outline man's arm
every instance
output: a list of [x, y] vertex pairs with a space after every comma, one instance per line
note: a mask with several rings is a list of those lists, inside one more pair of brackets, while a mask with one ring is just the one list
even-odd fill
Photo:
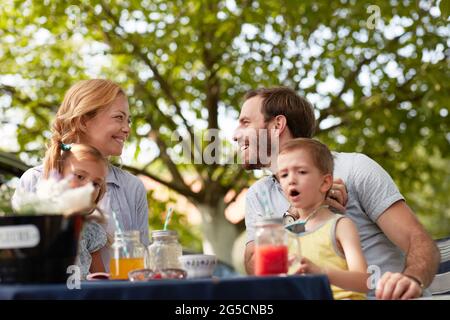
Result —
[[421, 282], [424, 287], [428, 287], [432, 281], [437, 271], [440, 260], [440, 254], [438, 249], [434, 242], [410, 209], [404, 201], [398, 201], [392, 205], [378, 218], [377, 223], [382, 230], [391, 241], [406, 253], [406, 265], [402, 274], [385, 273], [378, 283], [376, 294], [377, 298], [382, 299], [407, 299], [421, 296], [422, 290], [415, 279]]
[[247, 243], [245, 250], [245, 267], [247, 274], [252, 275], [254, 274], [254, 241], [251, 241]]

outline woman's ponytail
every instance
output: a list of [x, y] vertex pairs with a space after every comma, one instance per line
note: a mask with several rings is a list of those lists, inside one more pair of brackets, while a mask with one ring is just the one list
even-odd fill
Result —
[[54, 171], [62, 175], [62, 167], [61, 159], [62, 155], [61, 154], [61, 147], [62, 139], [61, 135], [59, 131], [58, 119], [56, 119], [54, 126], [53, 124], [52, 136], [49, 144], [46, 151], [44, 161], [44, 178], [49, 178], [51, 172]]

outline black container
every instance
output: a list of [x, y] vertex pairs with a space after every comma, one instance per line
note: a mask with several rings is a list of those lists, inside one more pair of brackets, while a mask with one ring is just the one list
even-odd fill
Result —
[[65, 283], [69, 275], [66, 270], [70, 265], [74, 265], [77, 253], [78, 242], [84, 219], [83, 215], [74, 215], [67, 217], [60, 215], [36, 215], [34, 216], [14, 216], [0, 217], [0, 284], [13, 283]]

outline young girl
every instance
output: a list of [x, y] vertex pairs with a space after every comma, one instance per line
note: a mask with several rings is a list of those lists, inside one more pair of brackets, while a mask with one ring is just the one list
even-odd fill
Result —
[[[53, 162], [57, 154], [61, 151], [60, 147], [61, 143], [69, 144], [78, 143], [87, 144], [93, 146], [105, 157], [121, 155], [124, 144], [130, 133], [130, 112], [126, 94], [117, 84], [109, 80], [101, 79], [91, 79], [78, 82], [68, 90], [58, 111], [52, 127], [52, 136], [44, 160], [44, 164], [27, 170], [20, 179], [19, 188], [29, 192], [33, 192], [39, 179], [48, 175], [50, 171], [56, 166]], [[148, 212], [147, 195], [144, 185], [138, 178], [115, 166], [109, 165], [106, 181], [107, 187], [107, 192], [99, 204], [99, 208], [105, 213], [106, 221], [102, 226], [110, 236], [114, 234], [116, 226], [112, 218], [113, 210], [116, 214], [119, 225], [123, 231], [131, 230], [140, 230], [141, 242], [145, 245], [149, 245], [148, 226]], [[109, 271], [110, 252], [107, 246], [101, 250], [102, 257], [105, 268]]]
[[330, 281], [334, 299], [364, 299], [368, 291], [367, 282], [367, 265], [361, 247], [358, 233], [356, 227], [350, 219], [333, 213], [324, 204], [327, 194], [332, 187], [333, 179], [333, 158], [330, 151], [324, 144], [312, 139], [297, 138], [284, 145], [278, 157], [278, 172], [277, 176], [284, 192], [291, 204], [297, 211], [299, 219], [289, 227], [299, 233], [302, 259], [298, 273], [326, 274]]
[[[70, 178], [71, 187], [75, 188], [84, 186], [88, 183], [92, 183], [94, 187], [94, 191], [92, 195], [92, 200], [93, 206], [88, 209], [86, 213], [91, 214], [103, 196], [106, 190], [106, 185], [105, 181], [108, 170], [108, 162], [98, 150], [93, 147], [83, 144], [77, 144], [67, 145], [60, 143], [60, 150], [51, 161], [55, 166], [51, 169], [66, 178]], [[107, 245], [107, 238], [106, 231], [96, 222], [92, 219], [88, 219], [85, 223], [80, 237], [79, 248], [77, 259], [77, 264], [81, 270], [81, 278], [85, 279], [89, 272], [93, 273], [98, 272], [104, 272], [105, 270], [99, 250]]]

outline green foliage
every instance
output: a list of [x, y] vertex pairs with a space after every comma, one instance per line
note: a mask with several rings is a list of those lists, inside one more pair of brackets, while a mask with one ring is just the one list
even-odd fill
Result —
[[10, 215], [13, 211], [11, 205], [11, 199], [14, 192], [14, 189], [10, 187], [5, 184], [1, 184], [3, 185], [0, 185], [0, 216], [5, 216]]
[[[135, 163], [136, 172], [158, 179], [194, 202], [215, 206], [231, 188], [238, 192], [254, 178], [236, 165], [175, 164], [173, 160], [177, 152], [171, 137], [176, 128], [185, 135], [211, 128], [231, 130], [218, 111], [236, 119], [245, 90], [261, 86], [289, 85], [314, 103], [319, 123], [318, 137], [336, 151], [363, 152], [376, 160], [391, 174], [410, 204], [435, 237], [450, 234], [449, 159], [449, 107], [450, 78], [448, 1], [323, 1], [271, 0], [235, 1], [187, 0], [165, 1], [161, 0], [57, 1], [9, 1], [0, 7], [0, 93], [11, 95], [12, 101], [8, 106], [24, 115], [20, 122], [4, 115], [5, 121], [17, 122], [17, 135], [22, 155], [42, 157], [50, 121], [67, 88], [78, 80], [95, 76], [110, 78], [120, 83], [128, 92], [133, 119], [131, 144], [136, 147], [135, 159], [146, 144], [152, 143], [159, 151], [145, 163]], [[203, 184], [199, 192], [192, 192], [187, 178], [193, 175]], [[380, 18], [372, 29], [369, 5], [379, 8]], [[18, 77], [12, 88], [1, 87], [5, 76]], [[162, 170], [150, 170], [162, 166]]]
[[[174, 210], [170, 221], [168, 225], [167, 229], [177, 231], [179, 236], [179, 241], [185, 250], [192, 252], [202, 252], [202, 246], [200, 230], [197, 228], [188, 224], [186, 214]], [[166, 201], [162, 201], [156, 200], [153, 196], [154, 191], [150, 191], [147, 198], [149, 205], [149, 218], [150, 232], [156, 230], [163, 230], [163, 228], [167, 212], [171, 204], [175, 203], [177, 199], [169, 199]]]

